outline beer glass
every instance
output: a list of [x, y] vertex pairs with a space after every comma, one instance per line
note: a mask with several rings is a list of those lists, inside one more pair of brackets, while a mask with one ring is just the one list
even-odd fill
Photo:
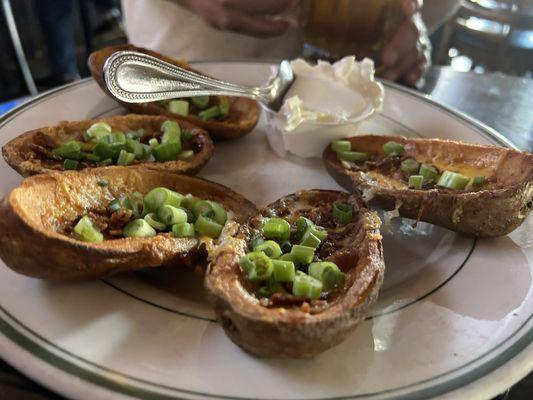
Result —
[[358, 59], [369, 56], [379, 63], [379, 55], [383, 47], [397, 30], [403, 19], [400, 0], [302, 0], [300, 4], [300, 15], [299, 20], [300, 28], [303, 34], [304, 41], [310, 45], [328, 52], [332, 57], [337, 58], [347, 55], [356, 55]]

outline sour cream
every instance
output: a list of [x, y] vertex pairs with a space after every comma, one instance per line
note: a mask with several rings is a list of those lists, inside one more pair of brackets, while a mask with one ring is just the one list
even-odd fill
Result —
[[354, 56], [348, 56], [332, 64], [321, 60], [313, 66], [300, 59], [290, 62], [297, 79], [287, 94], [283, 105], [277, 113], [265, 109], [267, 116], [267, 127], [271, 146], [278, 155], [284, 156], [287, 151], [301, 157], [320, 157], [324, 149], [331, 141], [355, 135], [361, 122], [380, 111], [383, 101], [384, 91], [382, 85], [374, 80], [374, 63], [369, 58], [357, 63]]

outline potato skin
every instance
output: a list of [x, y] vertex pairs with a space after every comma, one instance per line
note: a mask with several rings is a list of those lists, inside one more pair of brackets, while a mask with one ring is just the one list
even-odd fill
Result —
[[[222, 252], [209, 266], [204, 281], [210, 300], [219, 321], [232, 341], [250, 353], [264, 357], [280, 357], [303, 358], [311, 357], [332, 347], [344, 340], [364, 318], [367, 312], [377, 299], [378, 292], [383, 280], [384, 264], [379, 227], [380, 220], [365, 207], [359, 198], [359, 212], [357, 218], [357, 234], [351, 242], [354, 247], [341, 250], [346, 251], [349, 262], [348, 283], [344, 293], [323, 311], [316, 314], [305, 313], [298, 308], [289, 309], [276, 307], [268, 308], [259, 304], [259, 300], [243, 287], [239, 278], [240, 274], [239, 259], [245, 252], [244, 248]], [[346, 200], [348, 195], [341, 192], [321, 190], [303, 191], [285, 198], [303, 195], [327, 201]]]
[[[24, 133], [11, 140], [2, 147], [2, 153], [4, 158], [9, 165], [23, 176], [28, 176], [43, 173], [52, 172], [56, 170], [62, 170], [62, 162], [45, 164], [40, 158], [28, 159], [27, 155], [32, 152], [29, 145], [36, 142], [38, 135], [43, 135], [56, 139], [60, 142], [65, 142], [69, 140], [80, 140], [76, 135], [86, 131], [95, 122], [106, 122], [114, 129], [123, 131], [143, 129], [149, 129], [159, 132], [161, 126], [164, 121], [177, 119], [163, 116], [153, 116], [130, 114], [96, 120], [66, 121], [54, 126], [35, 129]], [[185, 121], [177, 121], [182, 129], [187, 129], [194, 134], [200, 146], [200, 151], [195, 153], [194, 157], [190, 160], [184, 161], [178, 160], [159, 163], [146, 163], [138, 164], [147, 169], [166, 172], [193, 175], [200, 171], [213, 155], [214, 145], [207, 132]]]
[[[231, 98], [230, 114], [228, 118], [223, 121], [209, 120], [205, 121], [193, 116], [178, 116], [170, 112], [155, 102], [134, 104], [118, 101], [121, 105], [135, 113], [144, 114], [165, 115], [169, 117], [176, 118], [192, 123], [208, 131], [211, 136], [214, 140], [229, 140], [238, 138], [252, 131], [259, 119], [260, 113], [260, 108], [256, 101], [245, 98]], [[88, 66], [93, 77], [104, 91], [111, 97], [113, 97], [108, 91], [105, 85], [103, 74], [103, 67], [107, 58], [117, 51], [135, 51], [144, 53], [161, 59], [169, 63], [194, 72], [199, 72], [188, 66], [188, 64], [182, 60], [176, 60], [151, 50], [127, 44], [125, 45], [110, 46], [94, 52], [89, 57], [88, 62]]]
[[475, 145], [454, 141], [435, 139], [415, 139], [396, 136], [378, 136], [368, 135], [346, 139], [352, 142], [352, 148], [373, 153], [379, 153], [383, 143], [391, 140], [401, 143], [406, 148], [406, 152], [419, 160], [429, 161], [436, 160], [441, 164], [448, 164], [453, 171], [454, 163], [491, 172], [497, 181], [494, 187], [485, 190], [473, 191], [440, 191], [436, 189], [422, 191], [405, 188], [393, 188], [371, 179], [363, 172], [346, 170], [329, 145], [324, 151], [323, 158], [326, 169], [338, 184], [350, 191], [370, 192], [371, 203], [385, 210], [392, 210], [400, 203], [399, 212], [401, 216], [432, 223], [469, 236], [480, 237], [494, 237], [506, 235], [518, 227], [524, 220], [533, 206], [533, 154], [494, 146]]
[[[255, 206], [243, 197], [228, 188], [206, 180], [187, 176], [147, 170], [142, 168], [109, 167], [59, 173], [41, 174], [26, 179], [0, 203], [0, 256], [8, 267], [19, 273], [38, 278], [57, 280], [76, 280], [102, 277], [123, 271], [165, 266], [194, 266], [198, 263], [205, 263], [205, 256], [198, 248], [196, 239], [176, 239], [169, 235], [159, 235], [153, 238], [125, 238], [105, 241], [101, 243], [85, 243], [60, 233], [61, 229], [85, 211], [110, 200], [117, 195], [139, 191], [144, 194], [155, 187], [162, 186], [217, 201], [233, 212], [238, 223], [244, 223], [256, 210]], [[96, 182], [101, 179], [110, 181], [107, 187], [99, 187]]]

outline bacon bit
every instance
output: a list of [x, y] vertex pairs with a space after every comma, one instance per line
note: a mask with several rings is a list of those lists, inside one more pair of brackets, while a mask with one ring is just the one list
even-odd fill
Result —
[[116, 230], [117, 229], [122, 229], [130, 220], [132, 216], [132, 211], [128, 209], [121, 208], [113, 213], [109, 219], [109, 225], [110, 229]]
[[62, 161], [61, 157], [60, 157], [44, 147], [33, 143], [30, 143], [28, 146], [33, 152], [42, 157], [56, 161]]
[[123, 232], [122, 229], [116, 229], [114, 230], [109, 230], [109, 234], [112, 236], [122, 236]]
[[295, 296], [291, 294], [287, 293], [274, 293], [270, 298], [270, 302], [269, 306], [273, 306], [275, 307], [280, 306], [284, 306], [301, 305], [305, 301], [303, 298]]
[[108, 227], [108, 225], [107, 216], [94, 211], [91, 211], [87, 213], [87, 214], [92, 221], [95, 226], [101, 231], [105, 231]]

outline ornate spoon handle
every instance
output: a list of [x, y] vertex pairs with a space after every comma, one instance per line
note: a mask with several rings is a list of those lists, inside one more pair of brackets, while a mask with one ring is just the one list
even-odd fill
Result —
[[260, 87], [246, 87], [214, 79], [176, 66], [146, 54], [130, 51], [119, 51], [110, 56], [104, 66], [104, 76], [109, 92], [119, 100], [129, 103], [138, 103], [165, 100], [186, 97], [210, 95], [222, 95], [242, 97], [248, 97], [269, 105], [274, 99], [275, 95], [279, 93], [280, 80], [278, 76], [266, 86]]

